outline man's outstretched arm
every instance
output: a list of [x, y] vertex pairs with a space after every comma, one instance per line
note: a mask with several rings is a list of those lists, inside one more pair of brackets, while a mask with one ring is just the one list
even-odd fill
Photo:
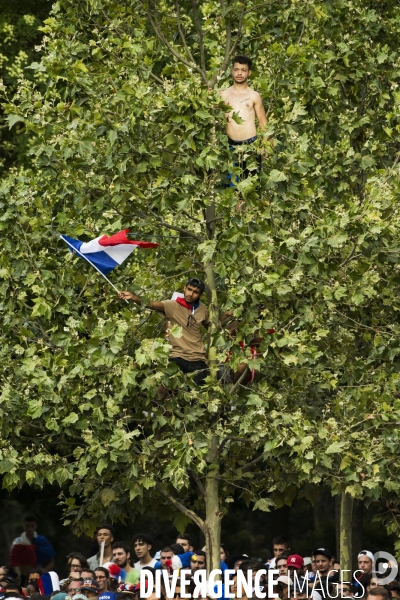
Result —
[[[128, 291], [122, 291], [118, 294], [121, 299], [127, 300], [131, 300], [139, 305], [143, 304], [140, 298], [140, 297]], [[164, 306], [162, 302], [156, 301], [151, 301], [147, 306], [147, 308], [149, 308], [159, 312], [164, 313]]]

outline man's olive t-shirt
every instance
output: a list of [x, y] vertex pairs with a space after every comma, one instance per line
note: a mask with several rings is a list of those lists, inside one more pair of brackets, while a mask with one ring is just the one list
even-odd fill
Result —
[[[180, 338], [173, 336], [169, 331], [169, 341], [172, 346], [170, 357], [179, 357], [189, 361], [206, 361], [206, 355], [201, 332], [201, 325], [207, 326], [209, 322], [208, 319], [208, 311], [205, 305], [201, 303], [195, 309], [194, 314], [189, 310], [174, 300], [163, 301], [165, 315], [168, 320], [168, 330], [175, 324], [182, 327], [182, 335]], [[188, 328], [188, 318], [191, 314], [190, 325]]]

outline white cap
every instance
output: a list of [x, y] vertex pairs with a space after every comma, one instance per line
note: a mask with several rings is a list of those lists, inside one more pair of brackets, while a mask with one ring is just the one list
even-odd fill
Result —
[[310, 557], [303, 557], [304, 565], [311, 564], [312, 564], [312, 558]]
[[279, 577], [278, 578], [276, 581], [284, 584], [288, 586], [290, 586], [293, 584], [292, 579], [287, 576], [283, 575]]
[[358, 555], [358, 558], [365, 556], [369, 558], [372, 562], [373, 564], [374, 562], [374, 556], [371, 551], [366, 550], [362, 550]]

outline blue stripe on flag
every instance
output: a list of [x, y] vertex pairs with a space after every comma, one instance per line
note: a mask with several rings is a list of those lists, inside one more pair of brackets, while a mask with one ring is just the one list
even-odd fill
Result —
[[[79, 257], [85, 259], [92, 264], [105, 275], [110, 272], [114, 269], [120, 265], [105, 252], [103, 251], [99, 251], [97, 252], [85, 253], [79, 254], [77, 251], [75, 254]], [[80, 251], [83, 242], [69, 237], [65, 235], [61, 236], [69, 242], [68, 246], [71, 252], [74, 252], [69, 244], [75, 248]]]

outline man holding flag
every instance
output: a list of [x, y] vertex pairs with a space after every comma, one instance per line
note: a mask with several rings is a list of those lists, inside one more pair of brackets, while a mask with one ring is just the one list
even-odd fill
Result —
[[[200, 297], [206, 287], [202, 280], [195, 278], [190, 278], [185, 285], [183, 297], [178, 297], [174, 300], [151, 301], [147, 307], [165, 315], [168, 321], [169, 341], [172, 346], [169, 361], [175, 363], [183, 373], [195, 373], [194, 380], [197, 385], [204, 385], [206, 377], [209, 373], [205, 349], [201, 333], [201, 326], [208, 327], [209, 323], [208, 311], [205, 305], [200, 302]], [[142, 302], [140, 297], [128, 291], [121, 291], [118, 296], [125, 300], [131, 300], [140, 305]], [[169, 331], [172, 325], [177, 325], [181, 327], [181, 337], [176, 337]], [[157, 392], [161, 397], [165, 397], [167, 391], [162, 385]]]

